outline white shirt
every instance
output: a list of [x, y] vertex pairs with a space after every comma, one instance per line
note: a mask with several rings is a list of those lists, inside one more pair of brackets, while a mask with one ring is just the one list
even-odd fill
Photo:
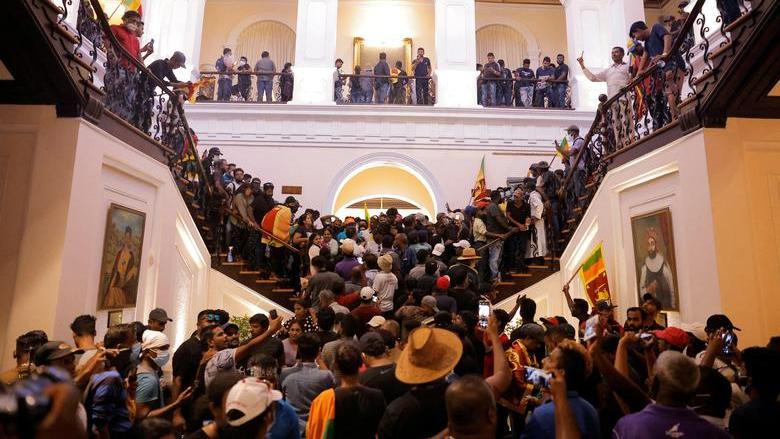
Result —
[[611, 98], [613, 96], [619, 93], [621, 89], [627, 85], [630, 81], [629, 66], [625, 63], [618, 64], [614, 64], [598, 73], [594, 74], [586, 68], [583, 68], [583, 72], [590, 81], [597, 82], [606, 82], [607, 86], [607, 96]]

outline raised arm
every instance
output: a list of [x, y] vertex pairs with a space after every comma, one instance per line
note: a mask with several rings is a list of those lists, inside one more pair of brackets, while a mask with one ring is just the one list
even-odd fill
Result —
[[238, 364], [250, 356], [254, 348], [275, 334], [281, 327], [282, 318], [279, 316], [275, 319], [271, 319], [268, 329], [262, 334], [252, 339], [247, 343], [236, 348], [235, 355], [235, 360]]
[[492, 346], [494, 369], [493, 375], [489, 376], [485, 380], [493, 390], [497, 399], [508, 389], [512, 377], [509, 365], [498, 334], [498, 325], [494, 315], [492, 313], [488, 319], [487, 334]]

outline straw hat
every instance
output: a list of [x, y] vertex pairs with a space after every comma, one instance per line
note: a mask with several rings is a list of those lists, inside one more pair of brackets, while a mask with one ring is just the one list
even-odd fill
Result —
[[480, 259], [481, 257], [476, 254], [476, 250], [473, 248], [465, 248], [463, 251], [461, 256], [457, 258], [459, 261], [466, 260], [471, 260]]
[[390, 272], [392, 269], [393, 263], [393, 259], [391, 255], [390, 254], [386, 254], [378, 258], [378, 264], [381, 270], [385, 272]]
[[463, 351], [463, 346], [457, 335], [450, 331], [438, 328], [431, 328], [422, 326], [412, 331], [409, 337], [408, 344], [402, 352], [398, 360], [396, 370], [396, 378], [401, 382], [412, 385], [428, 383], [442, 378], [452, 371], [460, 359]]
[[354, 245], [352, 242], [348, 241], [344, 242], [341, 246], [341, 250], [344, 255], [346, 255], [350, 256], [354, 254]]

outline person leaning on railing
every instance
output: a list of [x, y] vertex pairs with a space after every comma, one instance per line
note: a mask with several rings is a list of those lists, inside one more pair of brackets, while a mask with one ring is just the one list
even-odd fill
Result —
[[552, 65], [549, 57], [545, 56], [543, 59], [543, 65], [537, 68], [536, 75], [539, 81], [536, 83], [536, 87], [534, 99], [534, 107], [545, 107], [544, 103], [545, 101], [545, 96], [552, 107], [553, 95], [551, 91], [551, 85], [547, 80], [554, 79], [555, 73], [555, 69]]
[[273, 76], [272, 74], [276, 72], [276, 67], [274, 61], [270, 59], [270, 55], [268, 51], [262, 51], [261, 58], [255, 65], [255, 72], [259, 74], [257, 80], [258, 102], [263, 102], [263, 97], [265, 94], [265, 102], [273, 102], [272, 92], [273, 86]]
[[[597, 82], [606, 82], [607, 88], [607, 96], [610, 98], [620, 93], [625, 86], [629, 83], [631, 79], [629, 67], [623, 60], [625, 53], [623, 47], [615, 46], [611, 52], [611, 57], [613, 64], [609, 67], [595, 74], [590, 71], [585, 65], [584, 60], [584, 52], [577, 60], [584, 74], [590, 81]], [[624, 144], [628, 138], [630, 130], [633, 125], [634, 114], [632, 106], [629, 103], [628, 96], [622, 96], [611, 109], [612, 115], [612, 127], [616, 142], [619, 144]]]
[[515, 71], [515, 106], [531, 107], [532, 105], [534, 88], [534, 81], [535, 77], [534, 72], [530, 67], [530, 59], [523, 59], [523, 65]]
[[219, 74], [218, 85], [218, 100], [223, 101], [229, 101], [232, 94], [232, 76], [229, 74], [233, 71], [234, 63], [234, 59], [232, 55], [232, 50], [229, 48], [223, 48], [223, 55], [216, 60], [215, 67]]

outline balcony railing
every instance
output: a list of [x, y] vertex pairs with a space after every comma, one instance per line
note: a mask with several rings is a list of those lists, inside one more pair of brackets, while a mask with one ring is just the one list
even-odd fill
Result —
[[719, 79], [725, 63], [733, 59], [737, 43], [756, 23], [755, 17], [769, 1], [757, 0], [747, 3], [735, 0], [723, 2], [729, 6], [716, 11], [702, 9], [706, 0], [697, 0], [675, 35], [669, 55], [661, 58], [637, 75], [617, 94], [609, 98], [602, 94], [596, 117], [584, 138], [584, 147], [579, 150], [576, 156], [564, 157], [566, 167], [565, 176], [559, 195], [564, 207], [562, 211], [563, 223], [562, 237], [558, 240], [559, 248], [564, 248], [567, 240], [571, 237], [612, 162], [619, 156], [673, 129], [679, 130], [679, 136], [701, 126], [699, 104]]
[[222, 101], [241, 102], [285, 103], [292, 100], [294, 85], [294, 74], [290, 72], [259, 73], [250, 71], [242, 72], [228, 72], [206, 71], [200, 73], [194, 98], [196, 102]]
[[557, 80], [525, 79], [513, 78], [509, 79], [497, 78], [478, 78], [477, 82], [478, 92], [478, 104], [487, 107], [546, 108], [571, 109], [571, 95], [572, 91], [568, 80]]
[[338, 76], [338, 80], [334, 81], [334, 101], [338, 104], [384, 104], [407, 105], [433, 105], [436, 99], [435, 82], [431, 76], [384, 75], [360, 74], [343, 74]]

